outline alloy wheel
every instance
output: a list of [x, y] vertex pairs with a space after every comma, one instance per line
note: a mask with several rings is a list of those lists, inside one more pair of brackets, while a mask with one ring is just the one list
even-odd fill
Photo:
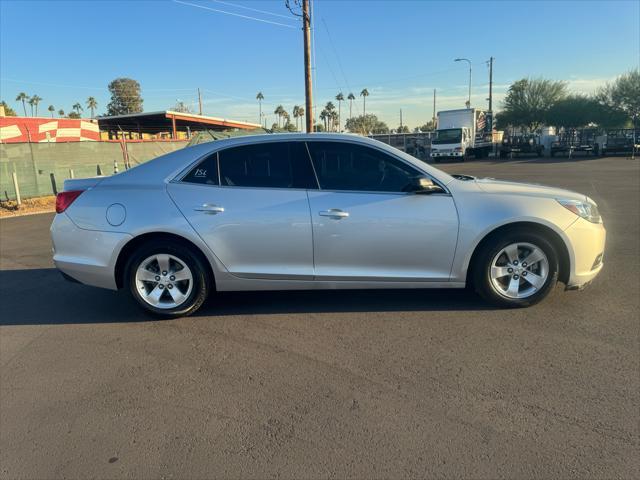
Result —
[[162, 309], [170, 309], [178, 307], [185, 302], [191, 293], [193, 286], [193, 275], [190, 269], [184, 261], [173, 255], [160, 253], [152, 255], [141, 262], [136, 270], [135, 279], [136, 288], [141, 298], [151, 306]]
[[519, 242], [508, 245], [499, 251], [492, 260], [489, 274], [492, 286], [497, 293], [510, 299], [522, 299], [532, 296], [544, 286], [549, 274], [549, 263], [546, 255], [542, 249], [530, 243]]

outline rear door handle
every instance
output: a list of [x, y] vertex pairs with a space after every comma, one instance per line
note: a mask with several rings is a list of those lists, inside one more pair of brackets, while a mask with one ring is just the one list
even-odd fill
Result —
[[339, 209], [328, 209], [330, 210], [321, 211], [320, 210], [319, 215], [336, 219], [340, 219], [349, 217], [349, 213], [341, 210]]
[[203, 212], [209, 214], [216, 214], [225, 212], [223, 207], [211, 204], [203, 204], [203, 205], [194, 209], [196, 211]]

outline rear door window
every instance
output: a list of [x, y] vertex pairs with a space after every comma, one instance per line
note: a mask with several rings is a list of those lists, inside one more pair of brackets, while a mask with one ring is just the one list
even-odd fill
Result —
[[220, 184], [224, 186], [264, 188], [289, 188], [318, 189], [304, 142], [266, 142], [264, 143], [234, 147], [219, 152]]

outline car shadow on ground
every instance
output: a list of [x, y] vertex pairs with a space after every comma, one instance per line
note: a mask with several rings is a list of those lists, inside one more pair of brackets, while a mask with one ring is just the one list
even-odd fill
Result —
[[[205, 317], [271, 314], [296, 314], [350, 312], [439, 311], [473, 311], [494, 309], [471, 291], [458, 289], [394, 289], [390, 290], [329, 290], [295, 291], [225, 292], [213, 295], [194, 316]], [[118, 292], [90, 287], [66, 281], [55, 268], [42, 269], [0, 270], [0, 326], [21, 325], [88, 324], [145, 321], [160, 321], [145, 314], [124, 291]]]

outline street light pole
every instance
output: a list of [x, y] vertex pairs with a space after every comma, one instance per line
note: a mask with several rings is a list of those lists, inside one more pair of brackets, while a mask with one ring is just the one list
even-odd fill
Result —
[[453, 60], [456, 62], [462, 61], [466, 61], [469, 65], [469, 76], [468, 97], [468, 108], [472, 107], [471, 106], [471, 95], [472, 75], [472, 65], [470, 60], [466, 58], [457, 58]]

